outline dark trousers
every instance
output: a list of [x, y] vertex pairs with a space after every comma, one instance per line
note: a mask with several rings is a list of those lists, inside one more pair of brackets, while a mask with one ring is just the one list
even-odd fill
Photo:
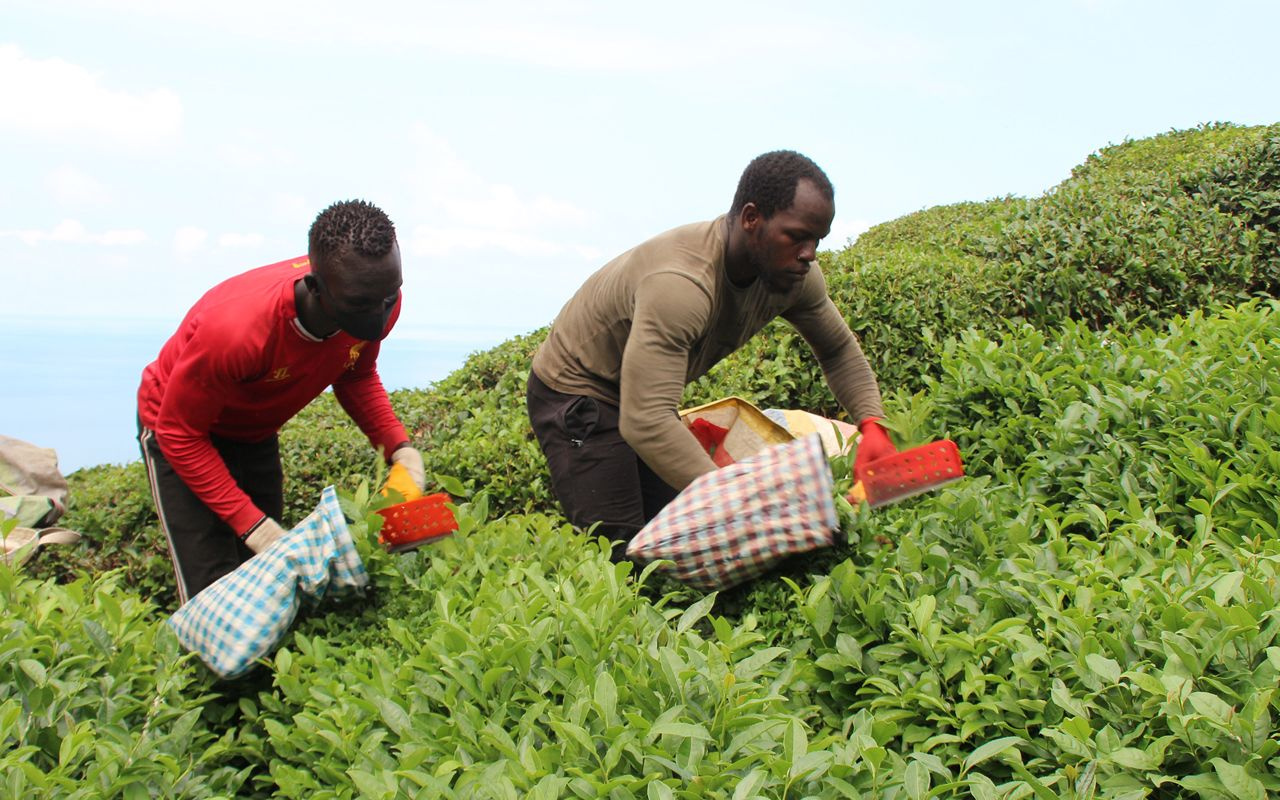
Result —
[[[180, 605], [254, 555], [228, 525], [195, 496], [167, 461], [156, 442], [154, 433], [139, 424], [139, 441], [147, 471], [151, 493], [168, 546], [175, 573]], [[238, 442], [215, 436], [211, 441], [237, 484], [263, 512], [279, 522], [283, 512], [283, 478], [277, 437], [254, 443]]]
[[597, 533], [615, 541], [613, 556], [615, 561], [625, 558], [625, 545], [639, 530], [676, 496], [677, 491], [658, 477], [623, 439], [618, 428], [619, 410], [615, 405], [590, 397], [564, 394], [549, 388], [531, 371], [527, 389], [527, 408], [532, 427], [548, 463], [553, 491], [570, 523], [585, 529], [598, 522]]

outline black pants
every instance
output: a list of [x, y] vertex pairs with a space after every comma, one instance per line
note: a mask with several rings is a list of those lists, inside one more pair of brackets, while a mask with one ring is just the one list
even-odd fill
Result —
[[[139, 424], [139, 441], [161, 527], [166, 537], [177, 582], [178, 597], [181, 604], [252, 557], [253, 553], [228, 525], [195, 496], [166, 460], [155, 440], [154, 433]], [[277, 437], [254, 443], [238, 442], [215, 436], [211, 441], [237, 484], [264, 513], [279, 522], [283, 512], [283, 478]]]
[[625, 558], [625, 544], [676, 495], [677, 491], [656, 475], [623, 439], [618, 428], [619, 410], [616, 406], [592, 397], [563, 394], [548, 387], [531, 371], [527, 389], [527, 409], [532, 426], [549, 466], [553, 491], [570, 522], [584, 529], [599, 522], [598, 533], [614, 541], [613, 557], [615, 561]]

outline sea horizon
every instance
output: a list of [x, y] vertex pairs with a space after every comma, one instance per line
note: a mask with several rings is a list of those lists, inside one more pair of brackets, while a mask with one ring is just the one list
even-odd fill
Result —
[[[0, 319], [0, 336], [7, 345], [0, 357], [4, 389], [0, 394], [0, 434], [56, 451], [60, 470], [64, 475], [85, 468], [110, 464], [126, 464], [140, 459], [136, 437], [136, 393], [142, 370], [154, 358], [175, 327], [173, 321], [149, 320], [126, 321], [83, 318], [41, 318], [32, 316]], [[524, 331], [505, 331], [491, 327], [400, 326], [383, 343], [379, 358], [379, 373], [387, 390], [428, 387], [462, 366], [469, 355], [492, 347]]]

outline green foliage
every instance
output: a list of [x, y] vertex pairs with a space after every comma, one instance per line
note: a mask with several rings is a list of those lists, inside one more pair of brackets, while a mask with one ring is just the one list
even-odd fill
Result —
[[[43, 551], [25, 567], [43, 583], [0, 571], [0, 670], [0, 764], [10, 794], [94, 796], [777, 797], [1262, 797], [1280, 792], [1280, 616], [1280, 401], [1280, 305], [1246, 299], [1274, 296], [1280, 275], [1280, 129], [1215, 125], [1102, 149], [1044, 197], [942, 206], [878, 226], [822, 262], [833, 298], [861, 339], [886, 391], [888, 425], [901, 445], [947, 436], [959, 443], [970, 477], [939, 492], [875, 511], [839, 506], [844, 542], [723, 595], [668, 594], [653, 574], [639, 579], [558, 517], [524, 412], [524, 385], [541, 330], [470, 357], [464, 367], [425, 391], [398, 391], [391, 398], [438, 483], [458, 497], [459, 534], [411, 554], [389, 555], [374, 543], [381, 463], [328, 394], [282, 431], [289, 520], [308, 514], [325, 484], [359, 488], [341, 495], [375, 588], [366, 601], [306, 616], [258, 676], [237, 685], [213, 685], [178, 655], [151, 605], [120, 589], [118, 575], [93, 581], [76, 575], [123, 566], [135, 591], [163, 607], [170, 602], [168, 568], [140, 464], [75, 473], [67, 525], [87, 533], [85, 545]], [[738, 393], [761, 405], [839, 414], [805, 343], [778, 322], [687, 390], [687, 404]]]
[[379, 592], [384, 605], [341, 622], [312, 620], [274, 657], [274, 690], [242, 704], [255, 732], [244, 740], [270, 767], [270, 787], [278, 796], [391, 797], [428, 793], [438, 797], [532, 796], [537, 797], [728, 797], [742, 783], [778, 797], [790, 787], [814, 791], [825, 774], [840, 770], [828, 736], [818, 738], [784, 695], [793, 673], [781, 648], [760, 648], [760, 634], [708, 614], [714, 595], [681, 610], [643, 601], [627, 567], [610, 563], [606, 548], [548, 517], [516, 515], [491, 522], [480, 499], [459, 507], [460, 533], [425, 550], [396, 558], [398, 577], [387, 574]]
[[[403, 390], [392, 393], [392, 401], [414, 444], [422, 450], [427, 474], [456, 476], [469, 493], [485, 489], [497, 507], [510, 512], [552, 507], [549, 479], [525, 412], [524, 393], [533, 352], [545, 336], [544, 330], [516, 337], [488, 351], [472, 354], [463, 367], [426, 391]], [[373, 457], [367, 442], [328, 392], [287, 425], [281, 433], [282, 458], [287, 465], [286, 507], [299, 518], [315, 506], [314, 486], [352, 485], [368, 471]]]
[[1182, 179], [1183, 188], [1219, 211], [1237, 217], [1246, 229], [1257, 236], [1257, 265], [1251, 287], [1254, 292], [1268, 296], [1280, 295], [1280, 125], [1266, 129], [1267, 135], [1235, 150], [1227, 157], [1196, 173], [1191, 173]]
[[1162, 331], [1096, 334], [1076, 323], [1051, 336], [1027, 326], [1010, 330], [999, 341], [974, 333], [949, 345], [929, 397], [940, 431], [959, 442], [971, 478], [908, 506], [861, 514], [851, 532], [850, 557], [796, 596], [808, 627], [794, 632], [793, 650], [807, 645], [823, 707], [833, 728], [865, 715], [876, 722], [876, 742], [903, 755], [930, 753], [955, 777], [982, 742], [1006, 741], [1013, 747], [980, 768], [991, 781], [1027, 780], [1024, 770], [1059, 796], [1189, 790], [1203, 793], [1276, 792], [1280, 749], [1275, 688], [1280, 672], [1280, 624], [1273, 611], [1280, 600], [1280, 391], [1273, 378], [1280, 366], [1280, 304], [1274, 302], [1205, 318], [1197, 314]]
[[[1233, 304], [1257, 295], [1274, 296], [1280, 284], [1280, 126], [1253, 128], [1217, 125], [1103, 149], [1053, 191], [1031, 200], [1008, 198], [933, 208], [872, 228], [845, 250], [821, 258], [830, 293], [861, 342], [884, 389], [914, 392], [938, 372], [942, 343], [970, 328], [993, 330], [1005, 320], [1022, 320], [1038, 327], [1052, 327], [1065, 320], [1081, 320], [1096, 329], [1124, 322], [1148, 324], [1217, 304]], [[766, 406], [803, 408], [832, 416], [841, 415], [806, 345], [784, 323], [776, 322], [690, 389], [685, 400], [697, 403], [735, 392]]]
[[854, 246], [841, 251], [836, 256], [852, 251], [860, 253], [882, 253], [897, 252], [904, 255], [932, 250], [936, 253], [957, 253], [985, 258], [989, 256], [988, 242], [998, 236], [1007, 218], [1029, 201], [1007, 197], [981, 202], [967, 202], [930, 208], [872, 227], [858, 238]]
[[227, 740], [212, 733], [201, 718], [205, 698], [175, 638], [160, 628], [150, 606], [120, 587], [120, 573], [63, 585], [31, 579], [0, 565], [0, 692], [0, 782], [7, 797], [209, 797], [233, 795], [245, 776], [229, 765]]
[[127, 572], [133, 591], [163, 607], [173, 607], [176, 602], [176, 592], [170, 559], [149, 492], [145, 466], [139, 461], [123, 466], [100, 466], [79, 470], [68, 476], [68, 511], [58, 524], [84, 534], [79, 545], [43, 549], [26, 567], [29, 573], [38, 577], [70, 582], [80, 575], [99, 575], [119, 568]]
[[[1010, 318], [1048, 329], [1073, 318], [1098, 329], [1117, 322], [1142, 324], [1259, 294], [1273, 296], [1280, 281], [1280, 128], [1214, 125], [1105, 148], [1092, 156], [1055, 190], [1035, 199], [1004, 198], [928, 209], [872, 228], [845, 250], [821, 255], [831, 295], [859, 337], [885, 392], [916, 393], [938, 374], [945, 343], [970, 328], [993, 331]], [[426, 458], [428, 473], [456, 475], [470, 491], [485, 490], [502, 512], [555, 511], [544, 461], [527, 423], [523, 394], [532, 353], [545, 336], [545, 328], [470, 357], [462, 368], [428, 389], [395, 392], [392, 401]], [[42, 552], [35, 570], [65, 579], [82, 567], [92, 571], [125, 563], [142, 577], [142, 587], [162, 605], [171, 602], [163, 544], [151, 518], [132, 514], [150, 505], [140, 473], [131, 468], [101, 468], [72, 489], [92, 493], [93, 503], [77, 503], [65, 523], [89, 531], [84, 554]], [[737, 393], [763, 407], [799, 408], [842, 418], [808, 346], [783, 322], [777, 321], [686, 390], [687, 405]], [[323, 485], [353, 485], [373, 461], [367, 442], [327, 393], [286, 426], [280, 437], [286, 470], [286, 523], [310, 512]], [[78, 515], [115, 503], [131, 509], [116, 520], [106, 511], [82, 526]]]
[[1000, 319], [1022, 318], [1034, 324], [1065, 319], [1083, 320], [1096, 328], [1127, 320], [1147, 323], [1217, 304], [1233, 304], [1257, 294], [1274, 296], [1280, 272], [1276, 247], [1280, 216], [1277, 191], [1280, 187], [1280, 125], [1252, 128], [1216, 124], [1191, 131], [1179, 131], [1102, 150], [1053, 191], [1021, 207], [993, 242], [993, 258], [1009, 266], [1014, 303]]
[[1014, 305], [1002, 317], [1034, 321], [1079, 319], [1096, 328], [1123, 321], [1152, 322], [1215, 303], [1233, 303], [1250, 297], [1257, 258], [1257, 238], [1241, 220], [1180, 191], [1172, 178], [1162, 178], [1147, 184], [1131, 183], [1116, 187], [1080, 179], [1029, 205], [1008, 224], [996, 248], [997, 258], [1010, 266], [1009, 282], [1018, 289]]
[[393, 399], [424, 454], [428, 472], [456, 476], [470, 492], [486, 491], [497, 509], [513, 512], [552, 508], [553, 503], [545, 463], [526, 417], [525, 392], [532, 355], [547, 334], [545, 328], [527, 335], [515, 337], [488, 351], [472, 355], [461, 369], [433, 387], [434, 391], [425, 396], [412, 392], [397, 393]]
[[1106, 180], [1124, 182], [1136, 177], [1148, 179], [1197, 171], [1207, 163], [1213, 163], [1274, 133], [1274, 127], [1248, 127], [1219, 122], [1199, 126], [1193, 129], [1173, 130], [1163, 134], [1139, 140], [1128, 140], [1118, 145], [1109, 145], [1090, 155], [1083, 164], [1072, 170], [1071, 180]]

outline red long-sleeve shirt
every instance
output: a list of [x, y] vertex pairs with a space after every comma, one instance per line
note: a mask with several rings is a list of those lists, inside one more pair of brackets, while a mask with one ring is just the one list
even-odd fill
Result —
[[[210, 434], [246, 442], [260, 441], [274, 435], [293, 416], [331, 385], [339, 402], [373, 444], [386, 454], [409, 438], [393, 410], [375, 367], [380, 343], [361, 341], [341, 331], [322, 341], [308, 335], [297, 321], [294, 283], [310, 270], [306, 256], [246, 271], [213, 287], [193, 306], [154, 362], [145, 367], [137, 399], [141, 423], [155, 433], [157, 444], [177, 474], [202, 501], [238, 533], [248, 530], [264, 514], [236, 484], [211, 442]], [[398, 299], [385, 330], [394, 327], [401, 307]]]

